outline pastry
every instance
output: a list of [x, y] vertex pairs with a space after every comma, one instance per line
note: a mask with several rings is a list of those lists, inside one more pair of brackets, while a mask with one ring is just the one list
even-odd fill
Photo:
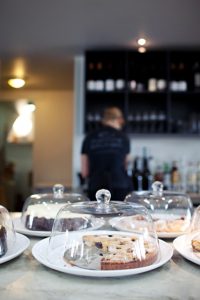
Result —
[[64, 259], [69, 263], [81, 267], [90, 269], [111, 270], [117, 270], [130, 269], [147, 266], [153, 263], [157, 258], [157, 251], [155, 246], [150, 241], [146, 241], [142, 238], [138, 238], [135, 236], [122, 235], [118, 234], [112, 235], [84, 235], [82, 238], [82, 244], [80, 244], [78, 248], [76, 244], [76, 253], [74, 252], [75, 248], [68, 249], [64, 255]]
[[[155, 228], [158, 233], [161, 232], [167, 233], [184, 232], [188, 229], [190, 222], [183, 217], [179, 217], [181, 218], [173, 219], [167, 219], [157, 218], [153, 219], [155, 226]], [[144, 217], [139, 215], [134, 215], [136, 216], [132, 216], [116, 218], [116, 222], [112, 224], [114, 227], [125, 230], [132, 231], [142, 232], [144, 228], [148, 226], [148, 222], [147, 221]]]
[[196, 236], [192, 239], [192, 241], [191, 242], [193, 251], [199, 253], [200, 255], [200, 234]]
[[189, 223], [186, 219], [182, 217], [183, 218], [172, 219], [168, 219], [166, 220], [162, 219], [154, 220], [155, 227], [157, 232], [164, 232], [169, 233], [180, 232], [184, 232], [188, 229], [189, 225]]

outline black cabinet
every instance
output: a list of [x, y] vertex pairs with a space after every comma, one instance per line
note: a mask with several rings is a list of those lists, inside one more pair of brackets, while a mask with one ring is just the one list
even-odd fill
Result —
[[85, 133], [99, 126], [102, 112], [105, 107], [113, 105], [118, 106], [124, 113], [127, 121], [126, 126], [126, 131], [131, 134], [178, 134], [182, 135], [189, 134], [200, 134], [200, 51], [177, 51], [173, 50], [153, 51], [148, 51], [144, 53], [128, 50], [103, 50], [99, 51], [86, 51], [85, 59]]

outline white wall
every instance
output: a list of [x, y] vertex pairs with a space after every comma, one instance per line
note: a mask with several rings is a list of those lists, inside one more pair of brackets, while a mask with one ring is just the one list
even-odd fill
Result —
[[59, 182], [67, 186], [71, 187], [72, 183], [72, 152], [73, 130], [73, 91], [57, 90], [39, 91], [29, 90], [25, 90], [14, 90], [0, 91], [0, 98], [2, 99], [15, 101], [18, 99], [27, 99], [32, 100], [36, 104], [35, 119], [35, 140], [33, 144], [33, 172], [34, 186], [49, 186]]

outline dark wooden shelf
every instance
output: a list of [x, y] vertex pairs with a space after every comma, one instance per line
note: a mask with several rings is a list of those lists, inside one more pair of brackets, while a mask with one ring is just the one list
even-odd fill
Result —
[[[200, 125], [200, 102], [196, 101], [200, 95], [200, 90], [194, 90], [193, 77], [193, 67], [196, 62], [200, 62], [200, 49], [188, 50], [172, 50], [168, 49], [151, 51], [141, 54], [130, 49], [110, 50], [103, 50], [86, 51], [86, 63], [85, 76], [86, 80], [105, 80], [109, 78], [122, 78], [125, 82], [125, 89], [121, 90], [105, 91], [91, 91], [85, 90], [85, 132], [88, 128], [87, 115], [91, 114], [93, 117], [108, 105], [114, 105], [118, 106], [123, 110], [126, 120], [131, 114], [134, 118], [136, 114], [143, 114], [144, 112], [150, 115], [154, 112], [158, 115], [162, 112], [166, 118], [165, 127], [166, 131], [162, 133], [130, 133], [134, 136], [143, 136], [190, 137], [199, 137], [200, 134], [196, 134], [190, 133], [195, 126], [199, 131]], [[153, 92], [147, 91], [149, 78], [166, 79], [166, 89]], [[171, 81], [183, 81], [184, 79], [187, 83], [188, 91], [173, 91], [169, 90]], [[131, 80], [135, 80], [137, 84], [141, 84], [146, 88], [142, 91], [131, 90], [128, 84]], [[174, 132], [183, 129], [189, 130], [186, 132]], [[100, 62], [101, 70], [99, 71], [97, 66]], [[93, 65], [92, 72], [88, 66]], [[195, 121], [199, 124], [194, 125]]]

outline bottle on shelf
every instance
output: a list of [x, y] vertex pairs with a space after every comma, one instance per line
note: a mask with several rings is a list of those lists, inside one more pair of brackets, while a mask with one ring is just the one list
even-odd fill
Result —
[[137, 156], [134, 160], [134, 164], [132, 174], [132, 178], [133, 186], [135, 191], [142, 191], [143, 189], [143, 184], [142, 167], [142, 161], [141, 157]]
[[171, 78], [170, 85], [169, 84], [170, 91], [175, 92], [177, 92], [179, 90], [178, 81], [178, 68], [177, 64], [173, 62], [174, 63], [171, 63], [170, 67], [170, 71], [171, 75], [170, 73]]
[[154, 65], [152, 65], [150, 69], [150, 76], [148, 80], [148, 91], [151, 92], [156, 92], [157, 90], [157, 84], [156, 71], [155, 73], [156, 69]]
[[159, 133], [164, 133], [165, 131], [166, 116], [164, 112], [163, 111], [159, 111], [158, 115], [157, 119], [158, 118], [157, 126], [156, 131]]
[[144, 92], [146, 91], [146, 87], [145, 83], [146, 79], [146, 74], [144, 66], [140, 67], [142, 68], [137, 68], [137, 73], [136, 88], [136, 92]]
[[180, 173], [178, 167], [177, 161], [173, 161], [172, 163], [171, 174], [171, 186], [172, 190], [178, 191], [179, 189], [180, 191], [181, 183], [181, 178]]
[[197, 190], [197, 171], [195, 166], [193, 162], [189, 162], [188, 164], [187, 173], [187, 192], [195, 193]]
[[180, 62], [178, 66], [178, 91], [183, 92], [187, 91], [188, 85], [186, 79], [186, 67], [185, 63], [181, 62]]
[[115, 87], [115, 83], [113, 77], [113, 68], [112, 63], [108, 63], [106, 75], [105, 86], [105, 90], [106, 92], [110, 92], [114, 91]]
[[135, 120], [134, 125], [133, 132], [136, 133], [141, 133], [141, 124], [142, 126], [141, 122], [142, 124], [141, 120], [142, 122], [142, 117], [140, 112], [136, 112], [134, 119]]
[[130, 112], [127, 117], [127, 128], [128, 132], [134, 132], [134, 115]]
[[200, 89], [200, 64], [199, 62], [195, 62], [193, 69], [193, 73], [194, 75], [193, 79], [194, 85], [194, 90], [195, 90], [199, 91]]
[[124, 71], [123, 73], [124, 69], [124, 65], [123, 61], [120, 60], [116, 63], [115, 68], [115, 87], [116, 91], [123, 91], [125, 88], [125, 82]]
[[147, 111], [144, 111], [142, 115], [141, 122], [142, 120], [141, 124], [142, 122], [141, 127], [141, 132], [144, 133], [148, 133], [149, 129], [149, 115]]
[[163, 181], [164, 189], [166, 190], [170, 190], [171, 186], [171, 179], [170, 168], [169, 164], [165, 162], [163, 168]]
[[154, 176], [154, 181], [158, 181], [163, 182], [164, 180], [164, 175], [162, 167], [159, 163], [156, 167], [155, 173]]
[[86, 117], [86, 130], [89, 132], [93, 130], [94, 128], [94, 117], [93, 113], [89, 112]]
[[88, 65], [88, 79], [86, 84], [87, 86], [87, 90], [90, 91], [94, 91], [96, 88], [95, 75], [94, 77], [95, 66], [93, 62], [90, 62]]
[[104, 91], [104, 86], [103, 71], [103, 66], [102, 62], [98, 62], [97, 65], [96, 70], [97, 68], [96, 75], [97, 76], [96, 83], [96, 91]]
[[156, 117], [158, 117], [156, 112], [155, 111], [151, 111], [149, 117], [149, 132], [152, 133], [156, 133], [157, 121], [158, 118]]
[[142, 156], [143, 164], [143, 170], [142, 174], [143, 182], [143, 190], [150, 190], [153, 182], [153, 176], [149, 168], [149, 159], [150, 159], [147, 155], [147, 148], [145, 147], [143, 147], [143, 158]]
[[164, 66], [162, 65], [164, 64], [159, 64], [159, 66], [156, 66], [157, 72], [157, 91], [160, 92], [166, 91], [167, 86], [166, 75], [166, 71]]

